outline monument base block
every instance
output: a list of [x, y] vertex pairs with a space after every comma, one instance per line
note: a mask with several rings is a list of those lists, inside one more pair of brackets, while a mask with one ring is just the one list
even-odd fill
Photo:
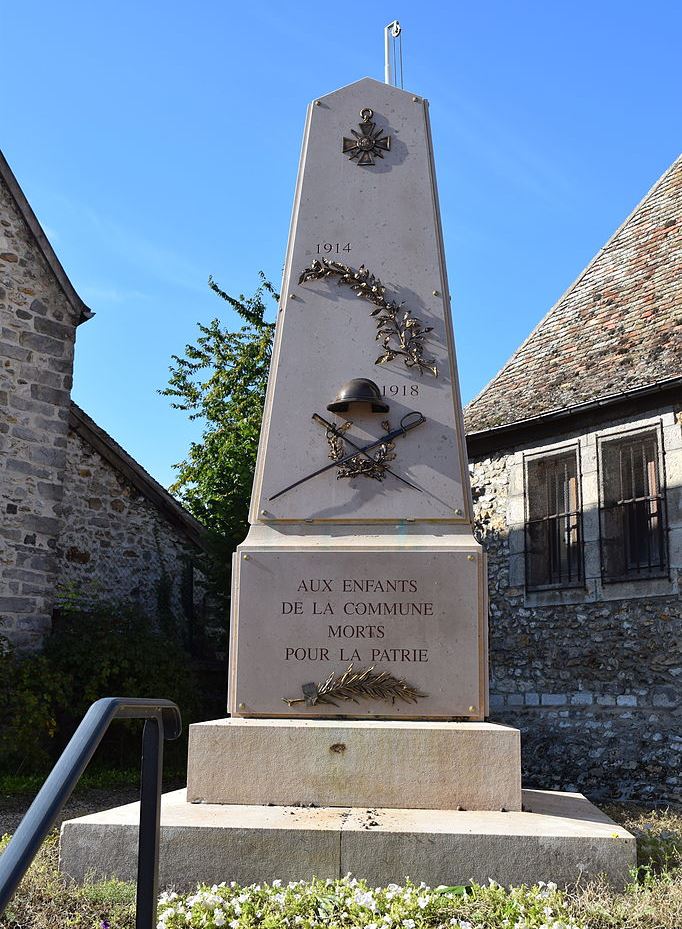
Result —
[[[524, 812], [481, 812], [403, 809], [315, 808], [187, 803], [184, 789], [164, 795], [161, 809], [160, 886], [191, 890], [198, 882], [215, 883], [234, 880], [241, 884], [320, 878], [336, 879], [350, 873], [367, 880], [371, 887], [403, 882], [407, 878], [433, 886], [495, 880], [504, 885], [554, 881], [560, 886], [603, 873], [616, 885], [623, 886], [636, 859], [635, 839], [579, 794], [523, 790]], [[132, 804], [65, 822], [61, 831], [60, 868], [78, 882], [91, 875], [136, 880], [139, 804]]]
[[230, 718], [190, 725], [187, 798], [189, 802], [232, 804], [314, 805], [321, 807], [377, 807], [442, 810], [521, 810], [520, 730], [487, 722], [434, 722], [375, 720], [270, 719]]

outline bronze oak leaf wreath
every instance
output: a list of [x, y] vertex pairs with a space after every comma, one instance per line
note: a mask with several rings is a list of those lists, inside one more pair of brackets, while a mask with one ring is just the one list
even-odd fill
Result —
[[438, 369], [434, 359], [424, 356], [424, 341], [433, 327], [425, 326], [401, 303], [386, 299], [384, 285], [363, 264], [356, 270], [342, 263], [322, 258], [313, 260], [310, 266], [302, 271], [299, 278], [299, 284], [326, 278], [337, 278], [338, 285], [346, 285], [358, 296], [371, 302], [375, 307], [371, 314], [377, 325], [376, 339], [382, 343], [382, 352], [376, 359], [376, 364], [384, 364], [400, 357], [408, 368], [416, 367], [422, 375], [426, 370], [438, 378]]

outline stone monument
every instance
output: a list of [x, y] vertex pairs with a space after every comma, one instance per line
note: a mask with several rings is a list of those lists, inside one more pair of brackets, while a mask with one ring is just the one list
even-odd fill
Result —
[[[161, 878], [178, 883], [334, 877], [350, 871], [377, 884], [410, 877], [433, 884], [492, 877], [499, 881], [574, 880], [582, 869], [624, 879], [633, 860], [634, 840], [579, 796], [521, 791], [519, 731], [487, 722], [487, 584], [485, 556], [473, 535], [470, 490], [427, 103], [426, 99], [368, 78], [314, 101], [308, 109], [247, 536], [234, 555], [228, 707], [229, 718], [191, 726], [187, 790], [163, 798]], [[79, 878], [106, 849], [104, 873], [129, 874], [136, 811], [133, 806], [64, 824], [61, 866]]]

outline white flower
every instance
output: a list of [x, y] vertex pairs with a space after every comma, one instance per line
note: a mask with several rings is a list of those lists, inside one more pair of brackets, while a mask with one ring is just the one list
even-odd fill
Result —
[[239, 924], [239, 920], [234, 919], [236, 920], [231, 920], [229, 924], [230, 928], [231, 929], [238, 929]]
[[299, 914], [297, 914], [294, 919], [295, 924], [299, 924], [303, 922], [304, 921], [303, 917]]
[[557, 884], [551, 881], [546, 884], [547, 888], [550, 892], [554, 892], [557, 891]]
[[224, 911], [220, 909], [216, 909], [213, 914], [213, 918], [215, 925], [219, 927], [224, 925], [226, 921], [226, 917]]
[[415, 925], [416, 925], [415, 921], [412, 919], [407, 919], [403, 920], [402, 925], [405, 929], [415, 929]]
[[420, 909], [424, 909], [428, 905], [429, 901], [429, 897], [424, 895], [417, 898], [417, 903]]
[[281, 879], [276, 879], [272, 881], [272, 887], [275, 888], [279, 888], [283, 885]]
[[376, 902], [371, 891], [364, 892], [357, 890], [354, 896], [354, 900], [357, 905], [366, 907], [372, 910], [376, 909]]

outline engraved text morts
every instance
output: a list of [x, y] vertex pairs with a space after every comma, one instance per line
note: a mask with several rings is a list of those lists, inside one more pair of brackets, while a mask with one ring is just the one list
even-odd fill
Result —
[[484, 718], [487, 698], [485, 560], [472, 534], [472, 517], [449, 302], [426, 101], [367, 79], [319, 99], [308, 110], [250, 517], [251, 530], [234, 558], [231, 630], [229, 710], [236, 717]]

